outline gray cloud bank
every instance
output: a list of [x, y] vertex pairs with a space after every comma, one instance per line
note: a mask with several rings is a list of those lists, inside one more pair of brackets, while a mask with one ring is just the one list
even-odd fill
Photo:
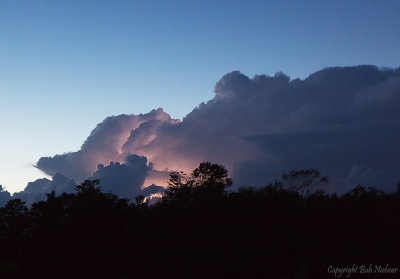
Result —
[[74, 180], [68, 178], [61, 174], [56, 173], [51, 180], [45, 178], [37, 180], [33, 182], [29, 182], [25, 189], [20, 192], [14, 193], [13, 198], [19, 198], [25, 201], [29, 204], [33, 203], [33, 202], [46, 199], [46, 193], [50, 193], [50, 192], [54, 191], [57, 196], [64, 192], [69, 193], [75, 192], [74, 191], [76, 184]]
[[[111, 116], [107, 118], [94, 129], [78, 151], [50, 157], [43, 157], [36, 163], [39, 169], [50, 175], [60, 174], [76, 181], [80, 181], [89, 177], [96, 177], [103, 181], [105, 189], [130, 198], [151, 184], [165, 185], [169, 170], [179, 170], [190, 171], [202, 161], [211, 161], [223, 164], [229, 169], [235, 185], [262, 186], [280, 177], [281, 173], [292, 169], [315, 168], [330, 178], [330, 190], [342, 193], [357, 185], [374, 186], [391, 192], [400, 180], [400, 75], [400, 69], [380, 69], [374, 66], [356, 66], [327, 68], [312, 74], [304, 80], [292, 79], [280, 72], [274, 76], [258, 75], [250, 78], [237, 71], [226, 74], [215, 85], [215, 97], [206, 103], [201, 103], [181, 121], [173, 119], [161, 109], [154, 110], [147, 114]], [[38, 189], [46, 189], [45, 183], [35, 181]], [[29, 183], [24, 193], [32, 187]]]
[[10, 193], [4, 189], [2, 185], [0, 185], [0, 207], [4, 206], [8, 201], [11, 197]]
[[107, 166], [100, 164], [98, 165], [97, 170], [90, 179], [100, 179], [100, 189], [104, 192], [108, 192], [113, 193], [121, 197], [130, 199], [139, 195], [148, 196], [161, 191], [159, 187], [153, 185], [141, 189], [144, 184], [146, 177], [152, 175], [153, 169], [152, 164], [147, 164], [147, 158], [143, 156], [131, 155], [127, 155], [125, 159], [124, 158], [125, 163], [121, 164], [118, 162], [112, 162]]

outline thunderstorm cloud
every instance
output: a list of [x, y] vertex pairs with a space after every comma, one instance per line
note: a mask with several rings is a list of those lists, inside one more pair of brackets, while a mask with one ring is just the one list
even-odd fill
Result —
[[[400, 180], [400, 108], [400, 69], [379, 69], [374, 66], [329, 67], [312, 74], [304, 80], [296, 79], [292, 80], [281, 72], [273, 76], [257, 75], [251, 78], [236, 71], [224, 75], [215, 85], [213, 99], [199, 105], [181, 120], [173, 119], [161, 109], [154, 110], [146, 114], [112, 116], [107, 118], [94, 129], [78, 151], [39, 159], [35, 166], [50, 176], [56, 176], [52, 181], [59, 181], [63, 176], [65, 189], [71, 189], [66, 179], [78, 182], [88, 178], [97, 178], [101, 180], [103, 189], [130, 198], [142, 193], [154, 194], [161, 191], [154, 185], [165, 186], [170, 170], [192, 171], [201, 161], [210, 161], [225, 165], [232, 176], [235, 186], [262, 186], [279, 178], [282, 173], [292, 169], [315, 168], [330, 178], [329, 190], [342, 193], [359, 184], [376, 187], [391, 192]], [[40, 180], [29, 184], [20, 195], [32, 193], [37, 196], [48, 189], [57, 189], [59, 183]], [[144, 190], [152, 184], [154, 191]]]

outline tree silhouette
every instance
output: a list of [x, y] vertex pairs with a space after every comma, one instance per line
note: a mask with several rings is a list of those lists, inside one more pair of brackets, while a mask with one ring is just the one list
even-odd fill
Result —
[[[313, 191], [326, 180], [315, 170], [292, 171], [284, 175], [283, 180], [261, 188], [242, 188], [236, 192], [227, 192], [226, 188], [233, 184], [224, 166], [203, 161], [190, 175], [172, 171], [166, 193], [159, 204], [148, 205], [141, 196], [134, 201], [119, 198], [113, 194], [101, 192], [98, 180], [86, 180], [76, 187], [76, 193], [56, 195], [54, 192], [47, 194], [47, 199], [27, 207], [23, 201], [16, 199], [9, 201], [6, 206], [0, 209], [0, 278], [156, 278], [290, 278], [334, 278], [333, 274], [327, 274], [328, 266], [346, 266], [384, 263], [397, 268], [400, 261], [400, 224], [398, 220], [400, 209], [400, 192], [387, 193], [371, 188], [357, 187], [348, 193], [341, 196]], [[398, 278], [398, 272], [377, 278]]]
[[282, 175], [282, 179], [289, 189], [296, 191], [304, 198], [306, 197], [314, 191], [318, 190], [321, 185], [329, 183], [327, 176], [321, 177], [319, 171], [315, 169], [303, 169], [301, 170], [293, 170], [288, 173], [285, 173]]
[[162, 202], [181, 201], [185, 203], [189, 201], [194, 197], [201, 197], [205, 198], [205, 196], [222, 196], [226, 188], [232, 186], [232, 180], [228, 177], [228, 172], [224, 166], [218, 164], [214, 164], [210, 162], [202, 162], [189, 176], [183, 172], [171, 172], [169, 181], [168, 182], [168, 188], [165, 192], [162, 198]]
[[80, 184], [75, 187], [76, 190], [78, 194], [93, 193], [100, 193], [100, 188], [95, 186], [100, 183], [100, 180], [96, 179], [92, 180], [86, 180]]

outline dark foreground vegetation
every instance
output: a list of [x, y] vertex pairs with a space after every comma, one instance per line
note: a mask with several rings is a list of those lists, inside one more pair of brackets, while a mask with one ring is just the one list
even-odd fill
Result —
[[[170, 186], [161, 201], [151, 207], [139, 196], [134, 204], [110, 194], [102, 193], [96, 186], [99, 181], [87, 181], [76, 187], [76, 194], [64, 194], [60, 196], [49, 194], [46, 201], [38, 202], [29, 207], [17, 199], [11, 200], [5, 207], [0, 209], [0, 278], [334, 278], [334, 274], [326, 272], [330, 266], [337, 267], [380, 265], [400, 268], [400, 190], [390, 194], [359, 186], [347, 194], [339, 197], [312, 190], [313, 185], [326, 182], [326, 178], [320, 178], [317, 172], [310, 170], [285, 174], [283, 183], [290, 182], [292, 191], [279, 182], [261, 189], [243, 189], [238, 192], [227, 193], [226, 189], [231, 183], [224, 168], [210, 163], [202, 163], [189, 177], [181, 173], [171, 173]], [[399, 271], [395, 274], [354, 274], [349, 278], [397, 278]]]

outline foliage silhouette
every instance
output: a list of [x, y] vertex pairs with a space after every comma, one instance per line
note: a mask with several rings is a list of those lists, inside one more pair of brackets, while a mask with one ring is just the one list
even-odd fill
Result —
[[[143, 197], [138, 197], [134, 203], [102, 191], [97, 187], [99, 180], [88, 180], [77, 186], [76, 193], [56, 196], [54, 192], [47, 194], [47, 200], [35, 203], [29, 208], [19, 199], [12, 200], [0, 210], [0, 278], [334, 278], [327, 271], [328, 266], [343, 266], [375, 264], [399, 267], [400, 257], [400, 226], [398, 221], [400, 209], [400, 190], [394, 193], [385, 193], [372, 188], [357, 187], [341, 197], [313, 190], [313, 185], [322, 181], [318, 172], [312, 171], [290, 172], [286, 180], [258, 188], [243, 187], [236, 192], [225, 191], [232, 184], [225, 167], [205, 161], [189, 175], [179, 172], [171, 173], [169, 186], [160, 202], [152, 206], [145, 203]], [[397, 278], [398, 273], [378, 275], [373, 278]], [[288, 190], [287, 184], [288, 180], [296, 182], [297, 187]]]
[[224, 197], [225, 189], [232, 185], [232, 181], [228, 176], [228, 172], [223, 166], [209, 162], [203, 162], [189, 175], [182, 172], [171, 172], [169, 181], [168, 182], [168, 188], [163, 195], [161, 202], [164, 203], [172, 203], [184, 205], [188, 205], [194, 202], [209, 203], [213, 200], [215, 201]]
[[322, 190], [320, 188], [322, 184], [328, 184], [328, 180], [327, 176], [321, 177], [319, 171], [315, 169], [303, 169], [301, 170], [293, 170], [288, 173], [285, 173], [282, 175], [282, 179], [287, 186], [292, 190], [299, 192], [303, 197], [310, 195], [313, 191]]

